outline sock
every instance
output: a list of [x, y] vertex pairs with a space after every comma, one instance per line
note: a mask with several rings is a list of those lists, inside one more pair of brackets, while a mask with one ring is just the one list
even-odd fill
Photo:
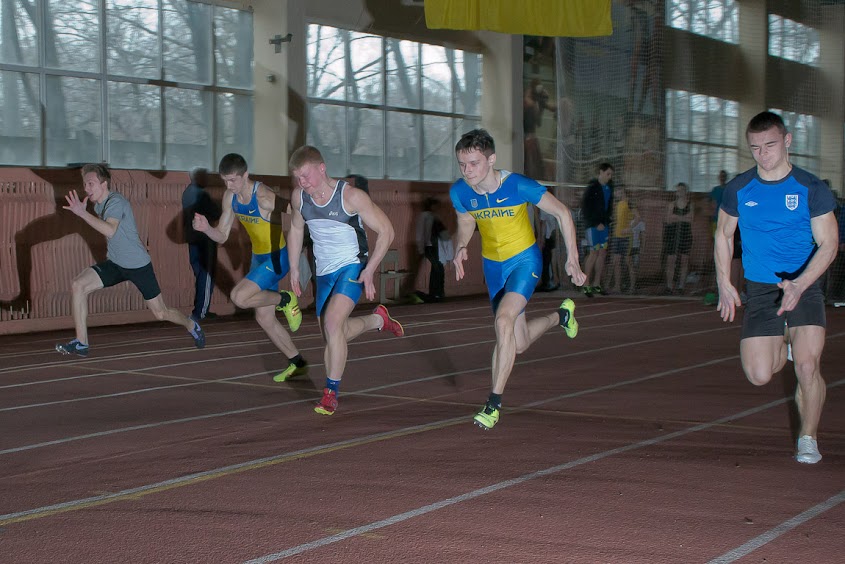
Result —
[[560, 326], [566, 326], [570, 318], [570, 311], [563, 308], [559, 308], [558, 312], [559, 316]]
[[487, 403], [492, 405], [497, 408], [501, 408], [502, 402], [502, 395], [500, 394], [491, 393], [488, 398]]
[[305, 366], [307, 363], [301, 355], [302, 354], [297, 354], [295, 357], [289, 358], [289, 362], [295, 364], [297, 368], [301, 368]]
[[341, 381], [342, 380], [334, 380], [330, 378], [327, 378], [326, 383], [326, 388], [335, 392], [336, 396], [339, 392], [339, 388]]
[[291, 296], [289, 292], [285, 291], [281, 291], [280, 294], [280, 301], [278, 305], [278, 307], [285, 307], [291, 300]]

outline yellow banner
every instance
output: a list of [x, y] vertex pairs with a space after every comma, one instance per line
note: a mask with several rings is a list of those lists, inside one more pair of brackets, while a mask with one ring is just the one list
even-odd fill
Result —
[[486, 30], [517, 35], [535, 35], [557, 37], [584, 37], [607, 36], [612, 34], [611, 9], [612, 0], [425, 0], [424, 5], [427, 27], [432, 29]]

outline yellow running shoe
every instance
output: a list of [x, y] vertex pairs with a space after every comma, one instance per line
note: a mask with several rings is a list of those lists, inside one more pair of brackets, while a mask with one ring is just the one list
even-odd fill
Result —
[[495, 426], [499, 419], [500, 409], [489, 403], [485, 403], [481, 410], [473, 417], [475, 424], [485, 430], [490, 430]]
[[574, 316], [575, 304], [573, 300], [568, 298], [563, 301], [559, 307], [559, 309], [567, 313], [562, 313], [562, 318], [566, 319], [565, 323], [561, 324], [569, 338], [575, 338], [578, 332], [579, 326], [577, 321]]
[[297, 367], [292, 361], [284, 370], [273, 377], [273, 382], [285, 382], [294, 378], [308, 374], [308, 365], [306, 364], [301, 367]]
[[298, 306], [298, 301], [296, 296], [293, 292], [287, 291], [280, 291], [280, 294], [286, 294], [289, 296], [289, 300], [285, 306], [276, 306], [276, 310], [283, 312], [290, 328], [292, 332], [296, 332], [300, 327], [302, 320], [302, 314], [300, 309]]

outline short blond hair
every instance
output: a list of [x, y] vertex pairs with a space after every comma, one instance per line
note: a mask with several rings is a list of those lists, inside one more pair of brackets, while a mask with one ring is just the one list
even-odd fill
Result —
[[295, 150], [292, 154], [289, 160], [289, 170], [292, 171], [297, 170], [310, 163], [317, 164], [324, 164], [325, 162], [321, 153], [315, 146], [305, 145]]

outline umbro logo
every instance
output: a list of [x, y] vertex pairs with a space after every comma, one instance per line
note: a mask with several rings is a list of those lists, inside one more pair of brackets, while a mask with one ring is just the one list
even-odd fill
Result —
[[758, 204], [757, 202], [753, 201], [749, 201], [745, 203], [745, 206], [752, 207], [757, 206]]

